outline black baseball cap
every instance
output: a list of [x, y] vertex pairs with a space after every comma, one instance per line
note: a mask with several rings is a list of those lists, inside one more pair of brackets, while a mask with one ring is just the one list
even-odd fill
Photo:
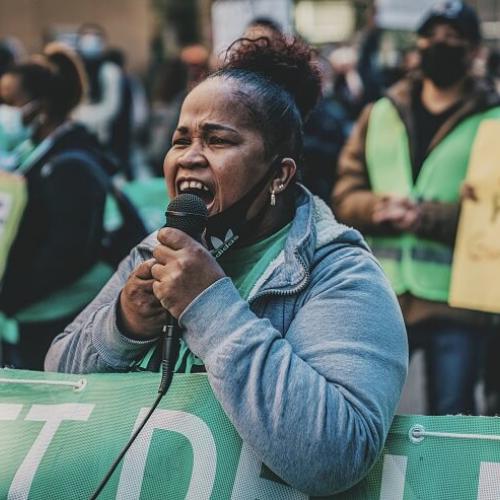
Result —
[[476, 11], [470, 6], [459, 0], [449, 0], [440, 3], [433, 7], [424, 17], [417, 31], [418, 35], [425, 36], [433, 25], [440, 22], [450, 24], [465, 38], [474, 44], [478, 44], [481, 40], [480, 23]]

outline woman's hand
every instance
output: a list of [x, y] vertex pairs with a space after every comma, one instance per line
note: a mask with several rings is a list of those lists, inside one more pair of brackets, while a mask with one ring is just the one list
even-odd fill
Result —
[[151, 272], [151, 268], [155, 263], [155, 259], [149, 259], [138, 266], [130, 275], [120, 295], [119, 325], [122, 333], [130, 337], [146, 340], [159, 334], [161, 331], [166, 319], [166, 315], [165, 310], [153, 293], [153, 284], [154, 280]]
[[158, 240], [160, 244], [154, 249], [153, 254], [156, 262], [151, 269], [152, 276], [154, 277], [153, 288], [154, 295], [159, 301], [175, 318], [179, 317], [187, 306], [203, 291], [225, 275], [222, 269], [207, 249], [183, 232], [172, 228], [162, 228], [158, 233]]

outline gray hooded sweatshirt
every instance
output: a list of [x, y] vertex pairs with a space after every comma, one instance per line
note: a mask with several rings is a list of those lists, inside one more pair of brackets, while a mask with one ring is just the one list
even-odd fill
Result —
[[[383, 273], [358, 232], [337, 223], [326, 205], [299, 185], [295, 216], [283, 250], [254, 286], [248, 301], [242, 299], [229, 277], [220, 279], [195, 298], [179, 318], [184, 340], [192, 352], [203, 360], [213, 392], [241, 437], [271, 470], [293, 487], [311, 495], [327, 495], [347, 489], [365, 476], [381, 453], [406, 377], [408, 357], [405, 328], [397, 301]], [[156, 341], [133, 341], [119, 332], [115, 319], [119, 294], [132, 270], [151, 256], [157, 240], [154, 233], [135, 248], [93, 302], [54, 341], [46, 357], [45, 370], [76, 373], [127, 371]]]

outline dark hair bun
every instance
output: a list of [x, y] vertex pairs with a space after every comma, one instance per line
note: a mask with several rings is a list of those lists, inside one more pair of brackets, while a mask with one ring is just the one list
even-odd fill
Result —
[[54, 101], [59, 104], [63, 113], [67, 113], [79, 104], [83, 96], [86, 89], [86, 76], [84, 67], [78, 55], [71, 49], [62, 43], [54, 42], [47, 45], [44, 50], [44, 54], [48, 61], [55, 69], [53, 85], [54, 89]]
[[320, 71], [313, 61], [313, 51], [308, 45], [296, 38], [288, 38], [283, 35], [276, 35], [271, 38], [263, 37], [255, 39], [242, 38], [235, 41], [227, 51], [222, 70], [233, 69], [240, 69], [261, 74], [287, 91], [292, 95], [303, 118], [307, 116], [315, 105], [321, 93]]

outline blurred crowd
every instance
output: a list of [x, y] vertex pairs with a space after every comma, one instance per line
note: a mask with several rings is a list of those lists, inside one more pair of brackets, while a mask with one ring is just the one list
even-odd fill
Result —
[[[496, 316], [447, 307], [447, 283], [461, 202], [468, 193], [463, 184], [472, 141], [464, 127], [469, 116], [500, 113], [500, 52], [480, 45], [479, 21], [473, 9], [458, 2], [449, 2], [450, 6], [431, 12], [415, 36], [399, 43], [392, 34], [370, 25], [353, 42], [319, 47], [315, 56], [322, 75], [323, 95], [305, 124], [302, 182], [333, 209], [338, 219], [362, 231], [391, 277], [407, 323], [411, 352], [422, 349], [426, 352], [429, 413], [477, 413], [473, 392], [481, 377], [486, 381], [487, 414], [500, 412], [500, 378], [493, 355], [498, 348]], [[54, 41], [40, 54], [26, 58], [20, 42], [7, 38], [0, 41], [0, 164], [5, 192], [0, 199], [0, 290], [1, 365], [43, 370], [43, 357], [50, 343], [99, 291], [129, 249], [150, 232], [161, 226], [167, 198], [163, 181], [163, 161], [175, 129], [185, 94], [217, 67], [217, 60], [206, 46], [191, 45], [158, 64], [142, 80], [127, 70], [126, 54], [110, 45], [103, 27], [87, 23], [80, 28], [73, 48]], [[250, 23], [243, 37], [272, 37], [282, 29], [273, 19], [259, 18]], [[412, 282], [398, 289], [395, 267], [404, 264], [416, 275], [429, 277], [424, 287]], [[453, 164], [438, 175], [435, 163], [448, 161]], [[412, 256], [400, 256], [406, 245], [412, 245]], [[408, 142], [411, 158], [401, 159], [407, 152], [402, 144]], [[397, 157], [399, 165], [390, 164]]]

